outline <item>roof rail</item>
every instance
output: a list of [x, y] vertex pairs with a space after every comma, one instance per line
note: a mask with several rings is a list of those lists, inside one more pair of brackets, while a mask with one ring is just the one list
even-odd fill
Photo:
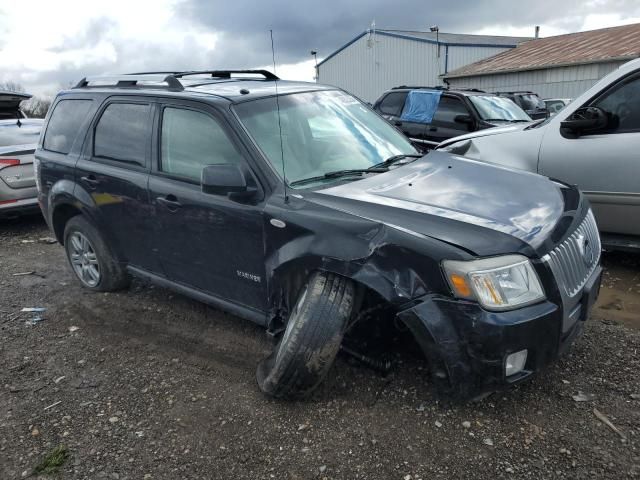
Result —
[[466, 91], [480, 93], [487, 93], [486, 91], [476, 88], [460, 88], [455, 90], [462, 91]]
[[181, 78], [186, 76], [207, 74], [214, 78], [231, 78], [231, 74], [249, 74], [262, 75], [267, 80], [279, 80], [280, 78], [268, 70], [260, 69], [256, 70], [215, 70], [193, 71], [177, 72], [172, 74], [176, 78]]
[[392, 90], [401, 89], [424, 89], [443, 90], [448, 90], [448, 87], [440, 85], [436, 86], [414, 86], [400, 85], [402, 86], [397, 86], [392, 88]]
[[182, 84], [174, 75], [162, 73], [163, 74], [139, 74], [112, 76], [102, 76], [86, 77], [79, 81], [73, 88], [101, 87], [132, 88], [157, 88], [178, 91], [185, 90]]

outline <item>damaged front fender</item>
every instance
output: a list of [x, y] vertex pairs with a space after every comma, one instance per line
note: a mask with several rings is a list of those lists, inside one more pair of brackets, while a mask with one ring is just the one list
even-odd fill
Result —
[[[268, 213], [266, 223], [266, 272], [269, 283], [269, 302], [272, 318], [279, 315], [284, 318], [311, 272], [315, 270], [327, 271], [352, 279], [358, 284], [375, 292], [384, 300], [395, 306], [405, 305], [410, 300], [432, 293], [445, 294], [448, 290], [440, 269], [440, 261], [444, 258], [464, 258], [464, 252], [446, 243], [381, 222], [360, 217], [292, 197], [287, 209], [278, 209], [272, 206]], [[284, 223], [286, 228], [275, 227], [270, 220], [275, 218]], [[299, 213], [304, 207], [304, 215]]]

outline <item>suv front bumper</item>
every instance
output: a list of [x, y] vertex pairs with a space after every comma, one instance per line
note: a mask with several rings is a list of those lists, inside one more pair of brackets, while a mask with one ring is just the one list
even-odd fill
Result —
[[[556, 304], [548, 300], [537, 304], [510, 311], [492, 312], [485, 310], [476, 303], [442, 296], [426, 296], [420, 299], [417, 304], [399, 313], [398, 317], [409, 327], [429, 362], [438, 393], [463, 400], [473, 398], [529, 378], [564, 353], [580, 333], [598, 296], [602, 269], [598, 265], [580, 293], [580, 302], [569, 312], [565, 313], [561, 304]], [[505, 363], [507, 355], [527, 349], [527, 359], [523, 371], [507, 377], [505, 373]]]

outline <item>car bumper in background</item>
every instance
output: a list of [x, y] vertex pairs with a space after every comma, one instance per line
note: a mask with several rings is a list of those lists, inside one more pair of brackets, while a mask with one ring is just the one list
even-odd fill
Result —
[[[581, 332], [598, 295], [602, 270], [599, 266], [593, 273], [580, 295], [579, 309], [575, 307], [566, 315], [560, 306], [548, 301], [507, 312], [488, 312], [475, 303], [438, 296], [426, 296], [415, 305], [399, 313], [399, 318], [409, 327], [429, 361], [438, 392], [446, 396], [466, 400], [517, 383], [530, 377], [563, 354]], [[507, 356], [525, 350], [527, 354], [523, 369], [509, 376], [506, 373]]]
[[39, 213], [40, 209], [37, 197], [33, 198], [26, 198], [15, 200], [0, 200], [0, 218], [21, 214], [26, 214]]

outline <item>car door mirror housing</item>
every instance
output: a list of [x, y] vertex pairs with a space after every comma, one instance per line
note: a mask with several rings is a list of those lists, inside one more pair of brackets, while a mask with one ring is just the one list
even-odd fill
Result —
[[471, 126], [475, 123], [471, 115], [465, 114], [459, 114], [454, 117], [454, 122], [464, 124]]
[[607, 127], [609, 120], [607, 113], [602, 109], [598, 107], [583, 107], [578, 109], [566, 119], [560, 123], [561, 133], [565, 136], [574, 138], [582, 134], [589, 133], [594, 133]]
[[201, 178], [201, 186], [203, 193], [223, 195], [233, 193], [239, 193], [248, 191], [247, 181], [242, 169], [237, 164], [216, 164], [214, 165], [208, 165], [203, 168]]

